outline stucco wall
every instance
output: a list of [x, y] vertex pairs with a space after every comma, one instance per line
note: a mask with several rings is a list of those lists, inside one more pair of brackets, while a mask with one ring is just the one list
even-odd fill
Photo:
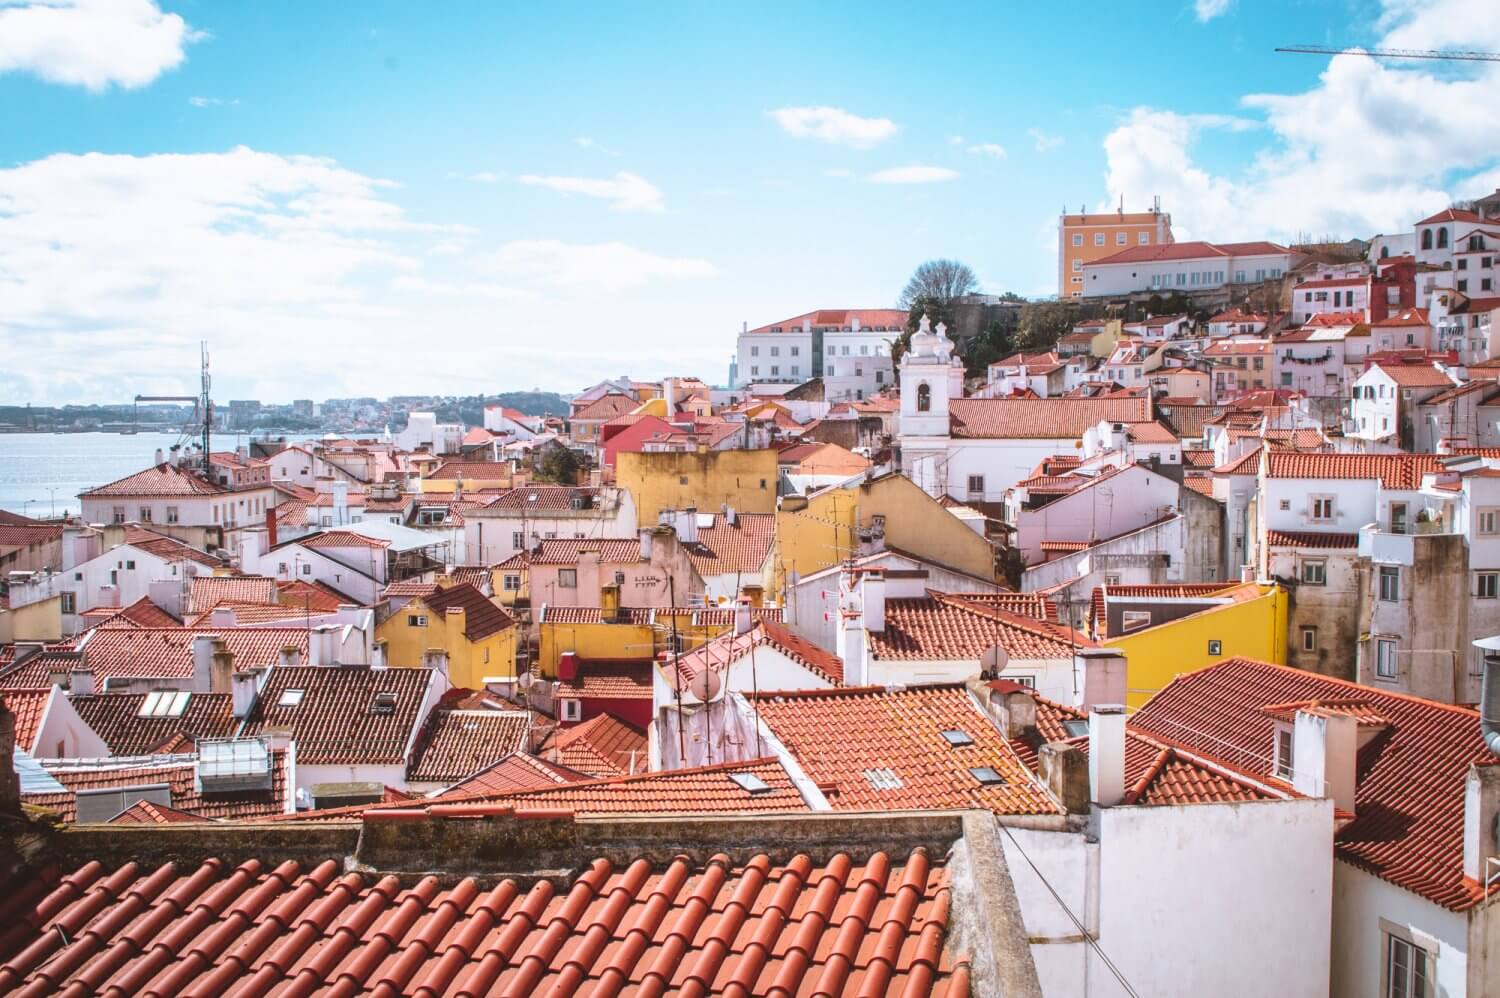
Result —
[[1437, 951], [1436, 995], [1454, 998], [1465, 995], [1467, 919], [1341, 861], [1334, 863], [1333, 945], [1331, 995], [1335, 998], [1365, 998], [1379, 994], [1385, 955], [1385, 931], [1380, 924], [1383, 919], [1410, 932], [1417, 943]]
[[621, 453], [618, 458], [617, 483], [630, 491], [635, 503], [638, 526], [655, 525], [662, 510], [692, 507], [704, 512], [716, 511], [726, 504], [741, 512], [771, 512], [775, 511], [778, 471], [776, 451], [766, 449], [692, 453]]

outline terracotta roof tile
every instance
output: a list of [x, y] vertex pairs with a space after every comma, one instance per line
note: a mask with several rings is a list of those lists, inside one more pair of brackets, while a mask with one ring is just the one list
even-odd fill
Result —
[[237, 603], [253, 603], [272, 604], [277, 602], [277, 584], [274, 578], [260, 576], [197, 576], [190, 583], [188, 612], [201, 612], [225, 600]]
[[92, 626], [162, 627], [179, 627], [179, 622], [164, 610], [152, 603], [148, 597], [143, 597], [125, 608], [102, 607], [95, 608], [80, 615], [84, 622]]
[[1088, 638], [1054, 622], [1040, 620], [996, 607], [986, 607], [959, 594], [930, 593], [923, 597], [886, 599], [884, 630], [868, 633], [871, 656], [884, 660], [978, 660], [984, 652], [1000, 643], [1014, 660], [1073, 657], [1075, 647], [1093, 645]]
[[583, 552], [599, 552], [601, 564], [637, 563], [641, 561], [639, 540], [631, 539], [570, 539], [544, 539], [530, 555], [530, 563], [538, 564], [575, 565]]
[[197, 758], [178, 755], [123, 757], [107, 760], [69, 760], [66, 765], [45, 767], [48, 774], [64, 786], [66, 792], [23, 794], [23, 802], [56, 810], [64, 823], [76, 820], [76, 796], [79, 791], [166, 784], [170, 791], [171, 807], [205, 817], [242, 820], [284, 813], [289, 801], [286, 752], [274, 748], [270, 753], [272, 780], [271, 788], [204, 793], [199, 782]]
[[343, 594], [339, 593], [324, 583], [296, 580], [288, 582], [278, 582], [277, 600], [284, 604], [296, 606], [315, 611], [330, 611], [337, 610], [341, 604], [358, 605], [356, 601]]
[[90, 696], [76, 696], [69, 699], [82, 720], [103, 739], [113, 756], [141, 755], [153, 752], [176, 735], [183, 735], [190, 742], [199, 738], [226, 738], [232, 736], [239, 723], [232, 713], [232, 697], [228, 694], [189, 693], [180, 714], [164, 716], [140, 716], [149, 693], [108, 693]]
[[209, 823], [214, 819], [168, 806], [157, 804], [144, 799], [136, 802], [109, 821], [110, 824], [138, 824], [151, 825], [174, 824]]
[[542, 758], [591, 777], [606, 778], [644, 772], [649, 768], [649, 753], [646, 733], [606, 712], [574, 726], [556, 728], [541, 750]]
[[974, 399], [955, 399], [950, 404], [951, 434], [958, 438], [993, 438], [1006, 439], [1037, 438], [1058, 439], [1078, 437], [1101, 421], [1147, 422], [1152, 419], [1151, 400], [1145, 396], [1116, 398]]
[[1359, 752], [1355, 818], [1336, 832], [1335, 851], [1341, 859], [1452, 910], [1467, 910], [1483, 896], [1479, 887], [1463, 876], [1462, 845], [1465, 782], [1470, 765], [1494, 762], [1482, 742], [1477, 711], [1390, 692], [1286, 667], [1243, 659], [1233, 659], [1174, 679], [1131, 717], [1136, 728], [1269, 775], [1274, 719], [1266, 707], [1302, 700], [1362, 700], [1376, 715], [1389, 720], [1389, 727], [1365, 743]]
[[523, 752], [515, 752], [448, 788], [447, 795], [499, 795], [590, 780], [589, 776], [557, 763]]
[[[839, 685], [843, 680], [844, 673], [842, 660], [832, 653], [793, 633], [779, 623], [760, 621], [745, 634], [726, 633], [681, 656], [676, 663], [677, 678], [684, 688], [698, 675], [705, 670], [720, 672], [749, 655], [753, 648], [772, 647], [832, 685]], [[671, 669], [664, 669], [668, 684], [672, 683]]]
[[15, 525], [0, 523], [0, 547], [29, 547], [36, 544], [49, 542], [60, 538], [63, 530], [62, 525], [36, 524], [21, 524]]
[[[99, 627], [89, 631], [80, 643], [88, 670], [94, 671], [96, 689], [104, 689], [105, 681], [115, 678], [141, 678], [185, 679], [193, 675], [193, 637], [206, 634], [221, 637], [239, 670], [278, 662], [282, 648], [293, 646], [304, 659], [307, 652], [307, 632], [305, 628], [279, 627], [221, 629], [180, 627], [158, 628], [135, 627], [131, 628]], [[0, 674], [0, 688], [46, 685], [50, 663], [47, 654], [35, 656]]]
[[420, 737], [407, 770], [407, 779], [415, 782], [452, 784], [470, 777], [512, 754], [529, 748], [530, 715], [527, 711], [479, 710], [455, 710], [439, 708], [432, 711]]
[[224, 494], [229, 491], [208, 481], [196, 473], [163, 463], [79, 494], [81, 498], [138, 497], [186, 497]]
[[[799, 762], [809, 778], [823, 788], [833, 810], [893, 810], [923, 808], [980, 808], [1006, 814], [1054, 814], [1058, 807], [1024, 767], [1015, 753], [963, 686], [949, 685], [886, 690], [872, 687], [809, 691], [764, 692], [754, 701], [760, 718]], [[992, 768], [1003, 782], [985, 785], [971, 769]], [[944, 731], [962, 731], [972, 742], [955, 747], [943, 735]]]
[[775, 539], [775, 513], [737, 513], [735, 525], [730, 525], [723, 513], [701, 514], [712, 518], [712, 526], [697, 528], [698, 542], [694, 544], [685, 545], [690, 559], [702, 578], [728, 573], [743, 574], [748, 582], [757, 579]]
[[384, 539], [370, 537], [348, 530], [330, 530], [298, 539], [294, 542], [311, 549], [333, 548], [358, 548], [381, 549], [388, 547], [390, 542]]
[[1268, 547], [1289, 547], [1336, 550], [1355, 550], [1358, 546], [1358, 535], [1353, 533], [1328, 533], [1308, 531], [1288, 531], [1266, 530], [1266, 543]]
[[48, 687], [6, 689], [0, 696], [0, 700], [15, 717], [15, 745], [24, 750], [31, 751], [40, 728], [46, 708], [54, 688]]
[[426, 606], [436, 615], [443, 615], [455, 610], [462, 610], [465, 622], [464, 636], [470, 641], [480, 641], [496, 633], [514, 626], [515, 622], [507, 612], [472, 585], [462, 584], [438, 589], [430, 594], [419, 597], [418, 601]]
[[269, 731], [290, 730], [297, 746], [297, 763], [311, 765], [376, 764], [405, 764], [407, 748], [421, 719], [432, 670], [423, 668], [375, 669], [351, 666], [276, 666], [271, 670], [243, 727], [243, 735], [254, 736]]
[[557, 695], [584, 700], [597, 700], [602, 699], [653, 700], [651, 672], [652, 664], [648, 661], [594, 661], [580, 661], [575, 679], [560, 681]]
[[641, 404], [625, 394], [609, 393], [590, 403], [569, 418], [574, 421], [607, 421], [635, 410]]
[[222, 611], [233, 611], [233, 624], [223, 626], [243, 627], [249, 625], [274, 622], [303, 623], [310, 613], [323, 613], [328, 611], [311, 611], [300, 606], [282, 604], [242, 603], [224, 601], [204, 609], [202, 613], [187, 623], [194, 627], [215, 627], [215, 613]]
[[1380, 454], [1336, 453], [1308, 453], [1288, 451], [1272, 451], [1268, 456], [1268, 478], [1352, 479], [1379, 479], [1384, 487], [1390, 489], [1417, 489], [1424, 474], [1441, 472], [1442, 468], [1437, 455], [1400, 453]]
[[150, 553], [168, 562], [192, 561], [213, 568], [221, 567], [222, 562], [206, 553], [177, 540], [136, 525], [126, 525], [124, 532], [124, 543], [143, 551]]

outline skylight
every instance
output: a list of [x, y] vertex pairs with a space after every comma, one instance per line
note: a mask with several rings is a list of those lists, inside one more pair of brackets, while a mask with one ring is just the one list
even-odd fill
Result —
[[889, 768], [863, 769], [863, 775], [874, 790], [894, 790], [903, 788], [903, 783], [897, 774]]
[[183, 714], [191, 695], [188, 691], [161, 690], [148, 693], [144, 699], [138, 712], [139, 717], [177, 717]]
[[754, 774], [748, 773], [732, 773], [729, 778], [742, 789], [753, 795], [759, 795], [767, 793], [772, 789], [770, 785]]
[[987, 786], [1004, 785], [1007, 781], [994, 767], [974, 767], [969, 770], [972, 776], [982, 785]]
[[1073, 718], [1064, 720], [1063, 725], [1069, 737], [1080, 737], [1088, 734], [1088, 721], [1085, 719]]
[[283, 690], [278, 700], [278, 706], [285, 707], [294, 707], [300, 704], [303, 698], [305, 690], [297, 688], [289, 688]]
[[955, 729], [951, 730], [945, 730], [940, 733], [951, 747], [957, 747], [968, 746], [974, 744], [972, 737], [966, 732], [962, 730]]
[[375, 694], [371, 707], [371, 712], [377, 714], [394, 714], [397, 704], [397, 696], [395, 692], [383, 691]]

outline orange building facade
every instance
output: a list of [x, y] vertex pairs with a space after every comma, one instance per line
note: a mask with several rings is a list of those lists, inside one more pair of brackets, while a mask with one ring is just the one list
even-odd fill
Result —
[[1157, 245], [1174, 242], [1169, 214], [1161, 211], [1159, 205], [1149, 211], [1136, 213], [1114, 212], [1074, 214], [1061, 214], [1059, 221], [1059, 273], [1058, 296], [1064, 298], [1080, 296], [1083, 288], [1083, 266], [1135, 246]]

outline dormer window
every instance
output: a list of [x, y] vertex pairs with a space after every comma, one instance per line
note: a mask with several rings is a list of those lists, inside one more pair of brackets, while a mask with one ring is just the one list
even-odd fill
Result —
[[1294, 766], [1293, 748], [1294, 744], [1292, 727], [1290, 725], [1278, 724], [1275, 729], [1275, 742], [1274, 771], [1276, 776], [1289, 781], [1293, 778]]

